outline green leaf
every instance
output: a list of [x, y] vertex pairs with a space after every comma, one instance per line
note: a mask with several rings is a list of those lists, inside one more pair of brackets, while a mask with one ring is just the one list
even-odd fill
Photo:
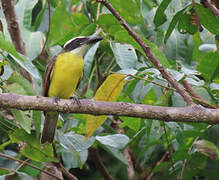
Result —
[[86, 162], [88, 155], [88, 148], [94, 143], [95, 139], [92, 137], [88, 139], [89, 140], [85, 142], [85, 137], [81, 135], [70, 132], [65, 134], [63, 134], [60, 132], [58, 132], [58, 139], [62, 148], [61, 150], [63, 158], [64, 163], [67, 167], [68, 169], [73, 168], [79, 167], [82, 168], [82, 165]]
[[117, 27], [122, 29], [121, 25], [119, 23], [116, 19], [112, 14], [101, 14], [99, 17], [98, 21], [97, 22], [103, 29], [103, 30], [107, 32], [111, 27], [116, 25]]
[[35, 59], [41, 52], [43, 47], [42, 44], [43, 38], [45, 38], [44, 34], [41, 32], [40, 31], [32, 32], [25, 29], [23, 29], [23, 34], [24, 32], [23, 38], [25, 42], [25, 46], [27, 54], [27, 55], [29, 59], [28, 61]]
[[196, 60], [200, 61], [198, 62], [198, 66], [196, 68], [198, 71], [202, 73], [202, 75], [205, 79], [205, 80], [209, 82], [210, 81], [215, 78], [214, 77], [216, 74], [217, 76], [216, 72], [219, 65], [219, 62], [215, 60], [218, 59], [219, 59], [219, 54], [216, 52], [207, 52], [209, 53], [201, 52], [201, 50]]
[[108, 146], [102, 145], [104, 149], [110, 153], [121, 162], [125, 165], [126, 165], [127, 167], [128, 163], [122, 152], [119, 150], [110, 146]]
[[22, 57], [22, 59], [18, 59], [15, 57], [11, 55], [10, 56], [9, 58], [10, 62], [8, 62], [18, 68], [17, 65], [19, 65], [29, 73], [31, 73], [29, 74], [37, 80], [37, 81], [41, 80], [41, 77], [38, 71], [34, 65], [32, 63], [29, 58], [24, 56], [21, 54], [20, 53], [20, 57]]
[[172, 101], [172, 106], [175, 107], [185, 107], [186, 105], [185, 101], [183, 99], [178, 93], [174, 92], [172, 98], [171, 97]]
[[134, 48], [129, 44], [125, 44], [115, 43], [111, 42], [110, 45], [116, 59], [117, 64], [119, 65], [121, 69], [135, 68], [136, 66], [137, 60], [137, 56]]
[[23, 150], [22, 148], [21, 154], [35, 161], [40, 162], [52, 162], [50, 161], [58, 162], [58, 161], [53, 155], [53, 149], [51, 144], [48, 144], [48, 143], [42, 146], [41, 147], [40, 141], [36, 138], [36, 134], [35, 133], [27, 134], [24, 130], [20, 129], [18, 129], [9, 135], [12, 142], [17, 143], [21, 142], [25, 142], [26, 143], [26, 147], [25, 145]]
[[129, 95], [133, 92], [136, 87], [137, 83], [141, 80], [139, 79], [137, 79], [137, 78], [133, 80], [129, 83], [127, 88], [125, 89], [124, 94], [125, 97]]
[[198, 62], [198, 64], [196, 68], [198, 71], [202, 73], [202, 75], [205, 79], [205, 80], [209, 82], [210, 81], [216, 76], [217, 76], [217, 69], [219, 65], [219, 61], [214, 60], [217, 59], [219, 59], [219, 55], [218, 52], [205, 52], [201, 51], [198, 49], [202, 42], [199, 36], [199, 33], [196, 33], [193, 37], [194, 48], [193, 49], [193, 60]]
[[113, 148], [120, 149], [124, 148], [127, 143], [129, 142], [129, 138], [125, 135], [121, 134], [117, 134], [113, 135], [99, 136], [96, 136], [96, 140], [102, 144], [109, 146]]
[[89, 78], [91, 69], [93, 62], [94, 57], [100, 42], [96, 43], [87, 51], [87, 52], [84, 57], [84, 79], [86, 82]]
[[36, 133], [36, 138], [39, 138], [40, 136], [41, 123], [42, 115], [41, 111], [37, 111], [33, 110], [32, 113], [33, 123], [35, 127]]
[[162, 162], [156, 166], [152, 171], [154, 173], [161, 172], [167, 170], [169, 170], [167, 169], [171, 166], [171, 162]]
[[18, 59], [22, 61], [24, 61], [19, 55], [16, 51], [16, 50], [11, 42], [5, 37], [1, 31], [0, 32], [0, 48], [4, 51], [6, 51]]
[[199, 152], [209, 157], [213, 160], [215, 160], [219, 158], [219, 150], [214, 143], [211, 142], [206, 140], [198, 140], [200, 141], [196, 141], [195, 144], [196, 147]]
[[12, 113], [15, 118], [19, 123], [19, 124], [26, 132], [30, 134], [31, 129], [31, 125], [32, 119], [30, 114], [31, 113], [27, 111], [23, 111], [15, 109], [11, 109]]
[[157, 97], [156, 99], [156, 94], [154, 88], [152, 88], [148, 91], [150, 92], [147, 92], [147, 93], [143, 99], [142, 102], [142, 104], [153, 105], [156, 101]]
[[[116, 41], [130, 44], [139, 51], [145, 56], [145, 54], [143, 50], [137, 42], [129, 35], [127, 31], [120, 31], [115, 34], [115, 40], [118, 40]], [[155, 56], [156, 58], [160, 60], [161, 64], [166, 68], [170, 66], [169, 62], [168, 61], [165, 56], [157, 46], [153, 43], [142, 37], [140, 38], [149, 46], [150, 46], [152, 52]]]
[[[29, 166], [23, 166], [21, 169], [21, 171], [27, 173], [32, 176], [36, 178], [39, 177], [40, 173], [40, 171]], [[29, 163], [40, 168], [41, 168], [42, 164], [41, 162], [32, 161], [28, 161]]]
[[[36, 16], [33, 16], [32, 21], [32, 27], [33, 31], [36, 31], [39, 27], [39, 26], [44, 23], [41, 23], [46, 21], [43, 21], [44, 16], [45, 18], [45, 13], [49, 12], [47, 11], [46, 11], [47, 0], [40, 0], [42, 1], [38, 1], [34, 8], [33, 7], [32, 14], [33, 14]], [[35, 15], [36, 13], [37, 12], [38, 12], [37, 15]], [[51, 0], [50, 3], [52, 4]], [[46, 22], [45, 25], [46, 27]]]
[[142, 23], [142, 21], [136, 1], [130, 0], [126, 0], [124, 4], [124, 0], [111, 0], [109, 1], [113, 6], [126, 21], [133, 24], [138, 24]]
[[131, 129], [135, 130], [133, 131], [138, 131], [140, 127], [141, 122], [141, 118], [130, 117], [126, 117], [120, 116], [120, 119], [123, 121], [121, 125], [120, 123], [120, 128], [123, 128], [127, 126], [128, 127]]
[[157, 27], [161, 25], [167, 20], [166, 15], [164, 12], [168, 6], [169, 4], [172, 0], [163, 0], [159, 6], [157, 10], [154, 18], [154, 23], [156, 27], [157, 25]]
[[[20, 126], [28, 133], [30, 133], [31, 128], [31, 124], [32, 120], [30, 111], [23, 111], [15, 109], [11, 109], [13, 115], [17, 121], [18, 121]], [[13, 93], [20, 94], [26, 94], [26, 92], [24, 88], [20, 85], [17, 83], [13, 83], [9, 85], [8, 84], [7, 89], [8, 91]]]
[[34, 7], [37, 3], [37, 1], [33, 0], [22, 0], [24, 1], [19, 2], [21, 1], [18, 2], [21, 3], [22, 6], [20, 6], [20, 4], [17, 5], [19, 6], [23, 9], [20, 9], [20, 11], [23, 11], [23, 24], [25, 28], [29, 29], [31, 28], [32, 16], [32, 11]]
[[187, 35], [179, 33], [177, 30], [173, 30], [173, 31], [166, 44], [163, 51], [168, 59], [176, 59], [174, 60], [180, 59], [184, 59], [184, 60], [186, 64], [190, 64], [190, 63], [192, 59], [193, 45], [191, 41], [192, 41], [190, 35], [186, 34]]
[[8, 80], [8, 82], [12, 84], [12, 83], [16, 83], [20, 85], [24, 91], [24, 92], [19, 91], [19, 89], [14, 89], [13, 91], [11, 90], [13, 92], [19, 94], [28, 95], [32, 96], [36, 95], [36, 93], [32, 86], [25, 78], [20, 75], [16, 73], [13, 73]]
[[83, 24], [89, 24], [89, 20], [84, 14], [80, 13], [73, 13], [72, 16], [72, 20], [74, 25], [77, 26], [81, 26]]
[[205, 88], [201, 87], [195, 87], [193, 88], [195, 92], [207, 102], [210, 104], [211, 104], [211, 101], [212, 99], [208, 92]]
[[[186, 149], [179, 149], [181, 150], [177, 150], [177, 151], [173, 153], [172, 157], [175, 163], [176, 162], [180, 160], [189, 159], [191, 158], [191, 156], [186, 150]], [[182, 146], [180, 147], [182, 148]]]
[[84, 25], [82, 29], [81, 27], [82, 31], [80, 31], [80, 36], [88, 36], [92, 34], [96, 31], [96, 24], [92, 23], [89, 23], [89, 25]]
[[171, 21], [170, 23], [164, 39], [164, 43], [166, 43], [175, 27], [177, 24], [181, 16], [187, 8], [187, 7], [183, 9], [179, 11], [178, 11]]
[[80, 152], [84, 150], [86, 150], [94, 143], [95, 139], [93, 137], [89, 138], [87, 142], [84, 141], [84, 136], [70, 132], [69, 133], [61, 134], [59, 131], [58, 135], [58, 139], [60, 143], [61, 146], [67, 151], [73, 151]]
[[54, 12], [51, 19], [50, 31], [48, 39], [49, 39], [50, 45], [51, 46], [53, 46], [57, 44], [63, 44], [69, 39], [73, 37], [79, 28], [74, 27], [73, 23], [71, 18], [66, 11], [65, 4], [63, 1], [59, 1], [59, 3]]
[[213, 14], [210, 10], [210, 9], [203, 7], [203, 5], [197, 4], [196, 3], [196, 7], [198, 15], [200, 19], [201, 25], [202, 25], [212, 33], [215, 34], [219, 34], [219, 18], [218, 18], [214, 15]]
[[190, 12], [188, 15], [188, 12], [185, 12], [185, 13], [181, 15], [178, 23], [178, 31], [183, 34], [187, 33], [194, 34], [198, 31], [198, 27], [197, 25], [193, 25], [192, 22]]
[[79, 152], [70, 151], [66, 152], [67, 151], [62, 152], [62, 159], [66, 169], [69, 170], [72, 168], [82, 168], [84, 163], [87, 161], [88, 156], [88, 152], [87, 150], [83, 150]]

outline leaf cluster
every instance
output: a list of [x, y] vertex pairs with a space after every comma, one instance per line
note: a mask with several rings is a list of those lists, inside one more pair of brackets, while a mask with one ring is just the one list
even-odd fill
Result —
[[[156, 175], [158, 179], [173, 179], [177, 178], [190, 179], [217, 179], [218, 157], [218, 125], [210, 126], [206, 124], [181, 122], [182, 123], [171, 122], [165, 123], [155, 120], [127, 117], [103, 116], [95, 116], [80, 114], [62, 114], [60, 117], [54, 145], [56, 156], [54, 156], [52, 144], [40, 145], [39, 140], [43, 116], [41, 112], [35, 111], [21, 111], [16, 109], [6, 110], [1, 109], [0, 114], [0, 150], [6, 154], [28, 161], [36, 166], [43, 168], [43, 162], [62, 162], [65, 168], [82, 179], [102, 179], [89, 155], [90, 147], [98, 149], [101, 158], [111, 175], [116, 179], [128, 179], [126, 168], [129, 164], [122, 151], [129, 147], [136, 176], [140, 179]], [[26, 57], [17, 52], [11, 40], [7, 27], [7, 22], [2, 12], [0, 18], [3, 28], [0, 33], [0, 65], [5, 71], [0, 77], [1, 91], [27, 95], [41, 95], [42, 80], [47, 60], [58, 53], [66, 41], [76, 36], [89, 36], [97, 32], [104, 37], [103, 41], [94, 45], [85, 55], [84, 77], [79, 87], [78, 94], [83, 97], [92, 98], [96, 100], [130, 102], [150, 105], [182, 107], [187, 105], [182, 98], [147, 58], [141, 48], [120, 24], [107, 8], [93, 0], [38, 0], [19, 0], [14, 4], [19, 25], [27, 53]], [[218, 49], [219, 19], [214, 16], [210, 10], [199, 3], [193, 4], [187, 0], [161, 0], [157, 1], [141, 0], [108, 0], [112, 5], [150, 48], [153, 54], [176, 80], [180, 85], [185, 80], [190, 84], [195, 92], [210, 105], [217, 106], [219, 99], [219, 54]], [[15, 172], [18, 179], [28, 179], [41, 176], [39, 171], [5, 158], [0, 158], [0, 178], [4, 179]], [[32, 85], [18, 73], [21, 65], [33, 78]], [[200, 104], [198, 100], [194, 98], [195, 103]], [[200, 26], [205, 30], [199, 32]], [[196, 13], [200, 21], [200, 25], [198, 23]], [[169, 156], [164, 155], [169, 152]]]

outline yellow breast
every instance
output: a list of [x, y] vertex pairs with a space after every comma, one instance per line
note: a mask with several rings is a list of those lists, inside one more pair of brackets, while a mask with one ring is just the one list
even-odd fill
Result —
[[80, 56], [68, 52], [66, 53], [60, 54], [57, 58], [56, 63], [55, 63], [51, 78], [51, 82], [49, 88], [48, 96], [51, 97], [57, 97], [66, 99], [70, 98], [73, 94], [74, 93], [79, 81], [81, 78], [83, 74], [84, 64], [83, 58]]

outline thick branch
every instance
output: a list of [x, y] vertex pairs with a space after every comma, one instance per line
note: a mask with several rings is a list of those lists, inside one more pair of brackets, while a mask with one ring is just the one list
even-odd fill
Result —
[[211, 124], [219, 124], [219, 109], [209, 109], [197, 106], [185, 107], [173, 107], [151, 106], [147, 105], [130, 103], [120, 102], [113, 102], [97, 101], [86, 99], [80, 100], [80, 107], [75, 103], [71, 100], [62, 99], [55, 103], [54, 99], [45, 97], [37, 96], [25, 96], [8, 93], [2, 93], [0, 96], [0, 108], [14, 108], [22, 110], [30, 110], [53, 111], [57, 111], [65, 113], [77, 113], [99, 115], [115, 115], [124, 116], [137, 117], [151, 119], [155, 119], [164, 121], [187, 122], [203, 122]]
[[120, 23], [128, 32], [135, 40], [141, 47], [150, 61], [153, 63], [160, 72], [165, 79], [172, 85], [183, 98], [185, 102], [189, 105], [194, 105], [192, 98], [187, 94], [185, 90], [181, 87], [175, 79], [171, 76], [169, 74], [163, 66], [159, 61], [153, 54], [149, 46], [145, 44], [141, 38], [138, 35], [126, 22], [118, 13], [107, 0], [96, 0], [96, 1], [101, 3], [107, 7], [110, 11], [117, 19]]

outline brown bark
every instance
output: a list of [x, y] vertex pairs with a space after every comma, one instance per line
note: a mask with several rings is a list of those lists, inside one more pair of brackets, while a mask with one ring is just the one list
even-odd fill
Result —
[[54, 99], [52, 98], [37, 96], [26, 96], [18, 95], [10, 93], [2, 93], [0, 96], [0, 107], [5, 109], [10, 108], [14, 108], [22, 110], [31, 110], [52, 111], [56, 111], [66, 113], [78, 113], [98, 115], [113, 115], [124, 116], [137, 117], [149, 119], [153, 119], [165, 121], [184, 122], [203, 122], [211, 124], [219, 124], [219, 109], [212, 109], [204, 108], [200, 106], [178, 107], [172, 107], [154, 106], [139, 104], [120, 102], [115, 102], [95, 101], [90, 99], [86, 99], [80, 100], [80, 106], [76, 103], [71, 100], [63, 99], [59, 99], [58, 103], [54, 103]]

